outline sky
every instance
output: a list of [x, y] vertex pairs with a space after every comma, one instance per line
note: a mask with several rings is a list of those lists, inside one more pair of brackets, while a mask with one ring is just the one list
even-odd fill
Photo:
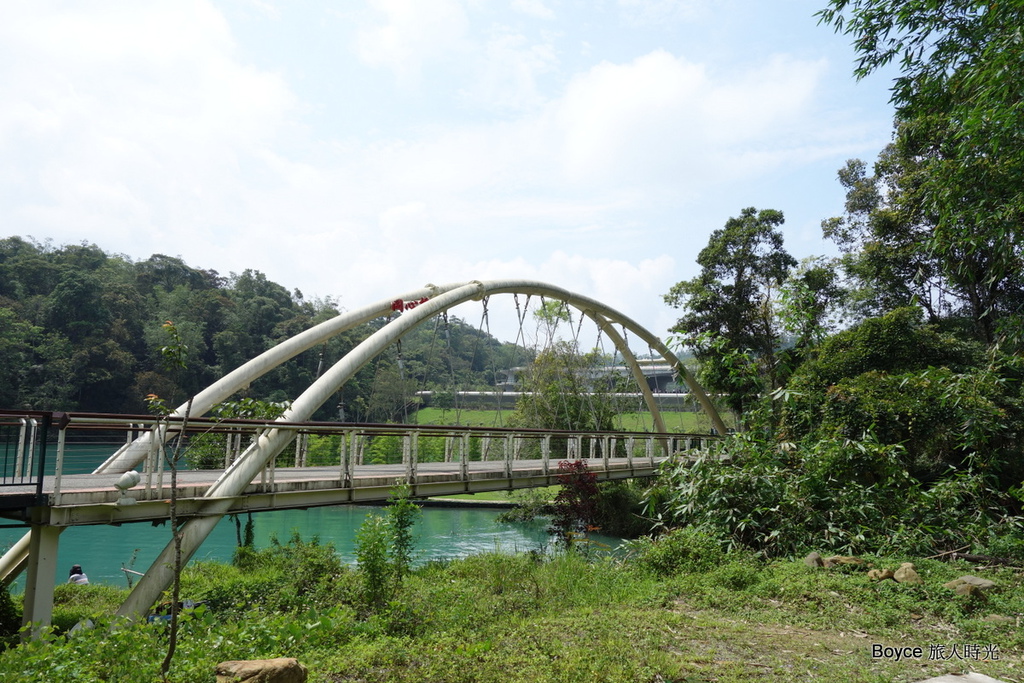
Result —
[[92, 0], [5, 3], [0, 32], [0, 237], [18, 235], [58, 245], [88, 242], [138, 261], [162, 253], [226, 276], [253, 268], [287, 288], [352, 309], [432, 283], [513, 278], [540, 280], [603, 301], [663, 336], [679, 314], [661, 299], [674, 283], [697, 275], [696, 257], [711, 233], [747, 206], [782, 210], [786, 248], [797, 258], [836, 253], [821, 237], [820, 220], [841, 213], [844, 195], [835, 173], [849, 157], [873, 160], [890, 139], [893, 113], [885, 76], [854, 80], [851, 40], [816, 22], [825, 0], [298, 0]]

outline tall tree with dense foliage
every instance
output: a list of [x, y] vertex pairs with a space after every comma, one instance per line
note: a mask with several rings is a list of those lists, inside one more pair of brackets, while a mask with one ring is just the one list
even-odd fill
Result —
[[581, 353], [574, 342], [556, 341], [537, 355], [533, 362], [525, 369], [520, 377], [522, 391], [509, 422], [510, 426], [565, 430], [596, 431], [613, 429], [615, 412], [610, 390], [605, 379], [599, 376], [598, 369], [604, 362], [604, 357], [599, 352]]
[[854, 74], [862, 78], [896, 61], [901, 69], [892, 90], [898, 120], [897, 143], [903, 155], [920, 163], [914, 197], [919, 212], [935, 222], [926, 242], [947, 282], [964, 303], [980, 337], [990, 342], [1016, 327], [1023, 299], [1021, 292], [1022, 223], [1024, 216], [1024, 111], [1020, 104], [1024, 96], [1024, 43], [1021, 39], [1024, 5], [1018, 2], [981, 2], [977, 0], [834, 0], [818, 15], [823, 22], [852, 37], [859, 57]]
[[783, 248], [783, 237], [778, 228], [784, 223], [783, 213], [775, 210], [758, 210], [751, 207], [743, 210], [740, 216], [728, 220], [723, 228], [713, 232], [706, 247], [699, 254], [697, 260], [702, 269], [698, 277], [677, 283], [664, 298], [667, 303], [685, 311], [673, 329], [701, 362], [700, 380], [710, 391], [723, 394], [730, 409], [741, 416], [753, 397], [765, 389], [774, 389], [780, 380], [777, 358], [781, 335], [774, 311], [774, 300], [797, 261]]
[[941, 274], [941, 265], [927, 244], [935, 225], [932, 218], [915, 213], [907, 204], [908, 195], [913, 194], [918, 162], [901, 156], [896, 145], [889, 145], [880, 155], [869, 174], [868, 165], [858, 159], [849, 160], [838, 172], [839, 181], [846, 191], [844, 215], [823, 220], [822, 226], [825, 237], [833, 240], [843, 253], [841, 264], [851, 288], [848, 306], [857, 318], [876, 316], [900, 307], [919, 305], [933, 322], [949, 312], [954, 296]]

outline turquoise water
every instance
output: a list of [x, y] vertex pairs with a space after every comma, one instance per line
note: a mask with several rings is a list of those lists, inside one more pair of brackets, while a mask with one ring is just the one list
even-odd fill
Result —
[[[450, 508], [426, 507], [415, 528], [418, 563], [433, 559], [454, 558], [494, 550], [513, 552], [548, 548], [550, 539], [542, 522], [527, 524], [504, 524], [495, 520], [502, 510], [491, 508]], [[81, 564], [91, 582], [127, 587], [123, 566], [144, 572], [171, 538], [169, 525], [154, 526], [145, 523], [114, 526], [70, 527], [61, 534], [58, 555], [58, 581], [65, 580], [71, 564]], [[381, 508], [358, 506], [336, 506], [323, 508], [266, 512], [253, 515], [256, 547], [268, 547], [273, 534], [284, 544], [296, 529], [305, 541], [317, 535], [322, 543], [332, 542], [344, 561], [354, 563], [354, 534], [368, 514], [380, 514]], [[232, 519], [224, 518], [192, 559], [229, 562], [237, 543], [236, 526]], [[20, 529], [0, 529], [0, 550], [5, 550], [25, 532]], [[603, 538], [606, 543], [614, 545], [617, 541]]]
[[[415, 528], [417, 562], [465, 556], [488, 551], [521, 552], [550, 548], [551, 541], [544, 522], [505, 524], [496, 521], [501, 509], [490, 507], [424, 507]], [[169, 525], [136, 524], [69, 527], [59, 537], [57, 581], [65, 580], [72, 564], [81, 564], [91, 583], [128, 586], [123, 566], [144, 573], [171, 538]], [[296, 530], [307, 541], [317, 536], [322, 544], [333, 543], [343, 561], [354, 563], [354, 535], [368, 514], [380, 514], [380, 507], [342, 505], [302, 510], [282, 510], [253, 514], [255, 545], [260, 548], [269, 546], [274, 535], [284, 544]], [[234, 519], [225, 516], [192, 559], [229, 562], [237, 545], [238, 534]], [[69, 444], [63, 470], [68, 473], [90, 473], [115, 450], [118, 443]], [[22, 528], [0, 529], [0, 551], [5, 551], [27, 532]], [[611, 548], [617, 546], [620, 539], [597, 537], [596, 541]], [[15, 591], [23, 589], [23, 576], [15, 584]]]

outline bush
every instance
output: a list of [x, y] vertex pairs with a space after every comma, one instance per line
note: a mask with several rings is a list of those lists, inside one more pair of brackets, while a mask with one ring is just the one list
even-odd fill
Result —
[[670, 576], [682, 572], [696, 572], [709, 570], [717, 566], [727, 557], [718, 539], [706, 532], [693, 527], [671, 529], [657, 537], [648, 536], [625, 543], [631, 564], [644, 571], [648, 571], [660, 577]]
[[652, 532], [653, 523], [643, 516], [645, 491], [642, 483], [636, 480], [622, 480], [618, 481], [603, 482], [598, 485], [597, 507], [595, 522], [604, 534], [626, 538], [634, 538]]
[[21, 624], [22, 613], [15, 604], [11, 597], [7, 587], [0, 587], [0, 651], [16, 643]]
[[356, 535], [355, 552], [363, 587], [363, 597], [368, 607], [375, 612], [381, 610], [392, 595], [394, 570], [390, 557], [389, 548], [391, 541], [391, 533], [386, 517], [371, 513], [361, 525]]
[[586, 461], [559, 461], [557, 478], [560, 488], [552, 507], [553, 518], [550, 531], [564, 547], [570, 548], [577, 538], [585, 536], [594, 526], [597, 519], [597, 507], [598, 489], [596, 475], [590, 471]]
[[127, 590], [99, 584], [85, 585], [63, 584], [55, 585], [54, 596], [54, 608], [52, 616], [52, 624], [56, 633], [65, 633], [81, 621], [97, 619], [101, 615], [113, 613], [127, 597]]
[[921, 324], [916, 309], [899, 309], [884, 316], [864, 322], [827, 340], [819, 349], [816, 358], [803, 364], [775, 397], [782, 410], [779, 437], [790, 442], [836, 439], [859, 440], [869, 431], [882, 444], [903, 446], [902, 465], [915, 478], [926, 483], [940, 480], [950, 468], [973, 469], [999, 477], [996, 486], [1004, 492], [1024, 479], [1024, 460], [1020, 438], [1024, 423], [1024, 359], [991, 348], [986, 358], [978, 346]]
[[363, 596], [368, 608], [379, 613], [388, 601], [392, 599], [401, 583], [410, 570], [414, 545], [412, 531], [419, 509], [410, 499], [408, 486], [401, 486], [393, 492], [385, 515], [372, 514], [366, 519], [357, 532], [355, 552], [363, 585]]
[[802, 364], [793, 376], [789, 386], [798, 391], [822, 390], [843, 380], [869, 372], [896, 374], [924, 370], [931, 367], [945, 367], [955, 372], [966, 371], [983, 363], [984, 356], [978, 345], [962, 341], [951, 335], [941, 334], [932, 327], [921, 324], [921, 309], [907, 307], [897, 309], [880, 317], [868, 319], [849, 329], [832, 336], [821, 345], [814, 359]]
[[271, 538], [271, 546], [264, 549], [241, 547], [236, 550], [231, 566], [208, 563], [195, 563], [184, 570], [183, 583], [190, 599], [205, 602], [216, 614], [245, 613], [257, 610], [292, 612], [296, 610], [354, 602], [355, 594], [355, 574], [338, 556], [332, 543], [321, 545], [316, 537], [306, 542], [295, 532], [284, 545], [275, 538]]
[[873, 552], [882, 554], [903, 553], [928, 555], [965, 546], [982, 548], [994, 538], [1020, 534], [1021, 519], [1008, 512], [1011, 501], [996, 488], [993, 477], [972, 470], [953, 472], [927, 487], [910, 476], [904, 469], [905, 454], [901, 446], [880, 443], [869, 434], [860, 440], [828, 439], [784, 446], [749, 433], [730, 438], [717, 451], [694, 462], [674, 465], [662, 473], [662, 483], [649, 503], [658, 507], [652, 511], [666, 526], [689, 526], [716, 539], [727, 548], [750, 548], [767, 557], [798, 555], [811, 549], [850, 554]]

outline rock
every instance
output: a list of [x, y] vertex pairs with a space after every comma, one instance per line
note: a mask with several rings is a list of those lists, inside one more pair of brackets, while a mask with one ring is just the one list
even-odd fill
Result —
[[973, 672], [961, 675], [959, 674], [947, 674], [918, 682], [921, 683], [1007, 683], [999, 679], [995, 679], [983, 674]]
[[981, 621], [998, 624], [1016, 625], [1016, 620], [1015, 618], [1002, 615], [990, 614], [981, 619]]
[[924, 582], [917, 572], [913, 564], [908, 562], [909, 563], [903, 563], [894, 573], [893, 579], [900, 583], [913, 584], [922, 585]]
[[974, 585], [966, 583], [961, 583], [954, 589], [956, 594], [959, 595], [972, 598], [979, 597], [983, 597], [983, 590]]
[[217, 665], [215, 671], [217, 678], [217, 683], [306, 683], [308, 672], [306, 667], [293, 658], [275, 658], [277, 659], [230, 661], [222, 662]]
[[829, 568], [841, 565], [860, 565], [864, 562], [859, 558], [851, 556], [841, 556], [835, 555], [824, 560], [824, 567]]
[[824, 566], [824, 562], [821, 556], [818, 552], [812, 552], [806, 556], [803, 561], [806, 566], [810, 567], [815, 568]]
[[944, 587], [960, 592], [960, 586], [969, 585], [976, 587], [979, 592], [985, 592], [996, 587], [996, 582], [971, 575], [965, 575], [944, 584]]
[[895, 576], [893, 571], [888, 569], [881, 570], [877, 569], [871, 569], [868, 573], [868, 578], [872, 580], [879, 581], [889, 579], [894, 579]]

